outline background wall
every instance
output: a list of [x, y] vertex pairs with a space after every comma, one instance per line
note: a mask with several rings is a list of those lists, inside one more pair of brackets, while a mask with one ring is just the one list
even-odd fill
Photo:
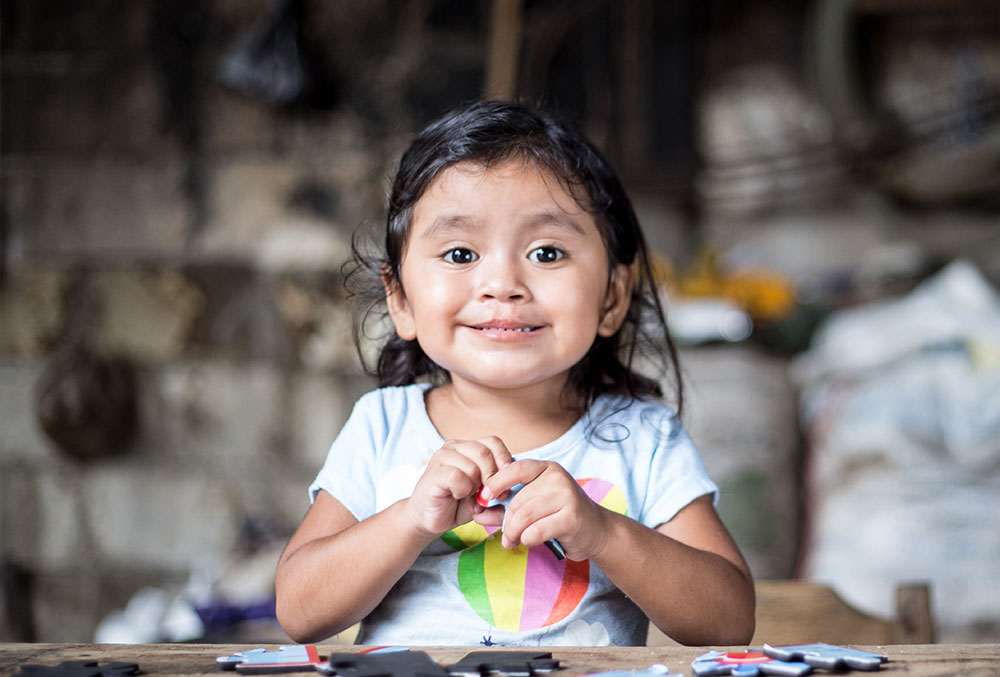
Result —
[[[305, 491], [357, 395], [373, 387], [353, 351], [340, 271], [357, 225], [378, 220], [392, 164], [411, 133], [450, 105], [483, 93], [493, 4], [447, 0], [298, 3], [298, 22], [290, 21], [295, 3], [219, 0], [170, 2], [8, 0], [2, 6], [2, 217], [0, 239], [0, 538], [5, 600], [0, 640], [90, 641], [98, 622], [149, 585], [171, 597], [186, 589], [209, 605], [267, 603], [273, 558], [308, 506]], [[690, 393], [687, 422], [723, 492], [721, 510], [760, 578], [792, 577], [799, 557], [802, 448], [795, 391], [786, 368], [823, 311], [900, 292], [945, 261], [968, 257], [992, 280], [999, 280], [997, 123], [1000, 74], [1000, 19], [990, 3], [754, 2], [752, 10], [726, 2], [570, 2], [540, 0], [524, 3], [516, 92], [550, 104], [578, 120], [620, 168], [651, 240], [676, 281], [752, 269], [799, 298], [791, 310], [760, 322], [751, 341], [692, 345], [683, 351]]]

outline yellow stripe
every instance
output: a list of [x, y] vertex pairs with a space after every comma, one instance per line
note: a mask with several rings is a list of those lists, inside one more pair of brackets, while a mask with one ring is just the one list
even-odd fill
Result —
[[484, 527], [473, 521], [471, 521], [452, 529], [453, 532], [468, 548], [484, 540], [488, 535]]
[[500, 629], [510, 631], [519, 630], [523, 601], [525, 576], [527, 566], [528, 548], [521, 546], [511, 552], [501, 545], [499, 530], [485, 544], [484, 574], [494, 617], [494, 625]]
[[601, 506], [607, 509], [620, 514], [627, 514], [627, 501], [622, 491], [616, 487], [612, 487], [600, 503]]

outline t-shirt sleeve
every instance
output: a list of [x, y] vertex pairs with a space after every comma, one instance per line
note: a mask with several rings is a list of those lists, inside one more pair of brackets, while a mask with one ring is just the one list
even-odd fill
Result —
[[377, 390], [359, 399], [346, 423], [331, 446], [324, 464], [309, 488], [310, 502], [314, 501], [319, 490], [324, 490], [335, 498], [360, 521], [375, 513], [375, 482], [374, 471], [377, 456], [385, 441], [387, 425], [381, 400]]
[[654, 451], [650, 457], [645, 498], [640, 514], [640, 521], [647, 526], [655, 528], [673, 518], [680, 510], [699, 497], [710, 494], [715, 505], [718, 500], [718, 487], [710, 478], [698, 450], [676, 414], [666, 409], [654, 427], [655, 432]]

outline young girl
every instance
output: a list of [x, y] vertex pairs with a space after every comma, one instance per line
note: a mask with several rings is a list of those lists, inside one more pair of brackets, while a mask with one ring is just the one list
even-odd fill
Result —
[[[714, 510], [715, 487], [674, 411], [659, 403], [659, 382], [636, 371], [656, 358], [671, 368], [680, 395], [676, 357], [650, 277], [646, 248], [634, 212], [612, 168], [586, 139], [564, 122], [513, 103], [477, 102], [455, 109], [417, 135], [401, 160], [389, 201], [384, 260], [369, 266], [395, 329], [378, 358], [379, 389], [360, 398], [310, 490], [313, 503], [280, 559], [276, 577], [278, 619], [290, 637], [301, 642], [319, 641], [362, 620], [358, 644], [644, 644], [649, 619], [676, 641], [691, 644], [748, 643], [755, 623], [753, 583], [747, 565]], [[482, 507], [492, 499], [509, 499], [506, 506]]]

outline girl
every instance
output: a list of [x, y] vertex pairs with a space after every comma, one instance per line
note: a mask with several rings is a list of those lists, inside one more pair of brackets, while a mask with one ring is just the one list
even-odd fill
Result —
[[[674, 411], [657, 402], [659, 382], [637, 372], [636, 361], [658, 358], [672, 368], [681, 402], [676, 357], [652, 283], [646, 249], [634, 212], [612, 168], [585, 138], [562, 121], [513, 103], [477, 102], [455, 109], [417, 135], [403, 156], [389, 198], [384, 260], [357, 268], [372, 273], [395, 330], [378, 358], [380, 389], [360, 398], [310, 490], [313, 503], [280, 559], [276, 576], [277, 618], [291, 638], [313, 643], [361, 621], [359, 644], [580, 644], [644, 644], [649, 619], [676, 641], [692, 644], [748, 643], [754, 629], [754, 596], [751, 572], [714, 510], [715, 487]], [[509, 498], [508, 506], [482, 507], [481, 502]], [[565, 558], [544, 544], [556, 540]]]

